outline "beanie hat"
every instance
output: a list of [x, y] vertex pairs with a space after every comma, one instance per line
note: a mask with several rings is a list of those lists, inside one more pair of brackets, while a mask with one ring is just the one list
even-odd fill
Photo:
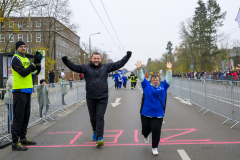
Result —
[[24, 45], [26, 44], [22, 41], [18, 41], [16, 44], [16, 50], [17, 50], [19, 46]]
[[45, 82], [47, 81], [45, 79], [41, 79], [40, 82], [41, 85], [44, 81]]

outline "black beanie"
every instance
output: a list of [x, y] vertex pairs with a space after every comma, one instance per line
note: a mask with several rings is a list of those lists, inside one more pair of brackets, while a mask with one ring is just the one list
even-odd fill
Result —
[[47, 81], [45, 79], [41, 79], [40, 82], [41, 85], [44, 81], [45, 82]]
[[18, 41], [16, 44], [16, 50], [17, 50], [19, 46], [24, 45], [26, 44], [22, 41]]

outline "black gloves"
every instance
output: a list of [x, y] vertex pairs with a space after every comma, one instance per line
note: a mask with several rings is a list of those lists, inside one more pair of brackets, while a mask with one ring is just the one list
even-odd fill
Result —
[[127, 51], [127, 56], [130, 57], [131, 57], [132, 53], [131, 51]]
[[67, 56], [63, 56], [62, 59], [62, 61], [65, 61], [69, 58]]
[[33, 62], [36, 66], [36, 64], [40, 64], [42, 59], [42, 54], [38, 51], [37, 51], [35, 56], [34, 57], [34, 62]]

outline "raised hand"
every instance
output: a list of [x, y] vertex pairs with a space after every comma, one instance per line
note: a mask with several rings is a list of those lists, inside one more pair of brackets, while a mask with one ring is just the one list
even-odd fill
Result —
[[137, 61], [137, 63], [135, 64], [138, 70], [140, 70], [143, 65], [142, 66], [142, 61]]
[[167, 62], [166, 67], [168, 70], [171, 70], [172, 64], [169, 62]]
[[238, 64], [238, 67], [235, 69], [240, 72], [240, 64]]

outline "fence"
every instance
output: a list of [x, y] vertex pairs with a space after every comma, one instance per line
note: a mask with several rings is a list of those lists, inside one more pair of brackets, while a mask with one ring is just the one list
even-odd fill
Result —
[[240, 81], [216, 80], [209, 80], [205, 79], [201, 80], [182, 78], [173, 78], [170, 87], [168, 91], [177, 96], [190, 102], [202, 108], [199, 112], [204, 111], [203, 115], [209, 112], [211, 112], [226, 118], [226, 121], [221, 124], [224, 124], [230, 120], [233, 122], [233, 126], [230, 127], [232, 128], [240, 123]]
[[[48, 84], [41, 88], [45, 94], [47, 88], [48, 91], [49, 107], [48, 113], [41, 118], [40, 119], [39, 112], [39, 104], [37, 94], [37, 90], [38, 86], [36, 84], [34, 87], [34, 92], [31, 97], [31, 111], [28, 128], [29, 127], [30, 127], [42, 122], [48, 123], [53, 120], [52, 115], [60, 111], [60, 112], [64, 112], [69, 109], [67, 108], [74, 104], [79, 103], [85, 102], [84, 101], [86, 97], [85, 85], [85, 81], [84, 80], [80, 81], [74, 81], [66, 83], [57, 83], [51, 84], [51, 86]], [[12, 123], [14, 114], [13, 111], [12, 98], [9, 98], [8, 101], [7, 103], [0, 99], [0, 142], [4, 139], [11, 141], [11, 139]], [[114, 82], [110, 76], [108, 79], [108, 83], [109, 89], [114, 83]], [[66, 87], [68, 93], [64, 95], [64, 104], [63, 102], [63, 98], [62, 94], [64, 86], [65, 87]], [[44, 111], [46, 108], [46, 104], [47, 106], [46, 99], [47, 97], [43, 96], [44, 103]], [[0, 93], [7, 90], [5, 89], [0, 89]], [[10, 97], [10, 91], [8, 96], [9, 97]]]

